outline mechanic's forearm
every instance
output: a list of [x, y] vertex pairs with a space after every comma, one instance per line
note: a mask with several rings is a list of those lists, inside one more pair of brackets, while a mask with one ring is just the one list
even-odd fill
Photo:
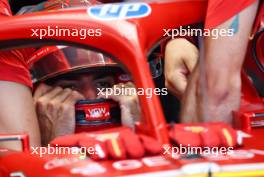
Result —
[[206, 91], [206, 95], [201, 93], [201, 90], [199, 94], [200, 99], [198, 100], [203, 100], [203, 101], [199, 103], [200, 109], [204, 111], [204, 112], [200, 114], [200, 120], [202, 120], [202, 122], [213, 121], [220, 121], [228, 123], [231, 123], [232, 119], [232, 111], [234, 110], [238, 110], [240, 105], [241, 89], [241, 79], [239, 74], [235, 76], [232, 76], [232, 78], [227, 78], [225, 79], [229, 82], [223, 82], [219, 78], [219, 82], [212, 86], [207, 87]]
[[221, 29], [229, 29], [231, 28], [235, 31], [233, 36], [220, 37], [216, 39], [210, 38], [211, 37], [205, 39], [205, 45], [204, 58], [200, 58], [201, 62], [206, 66], [201, 65], [195, 69], [188, 84], [186, 92], [183, 98], [181, 112], [181, 122], [197, 122], [218, 121], [231, 122], [231, 112], [239, 108], [240, 100], [241, 84], [240, 75], [252, 24], [256, 13], [257, 3], [245, 9], [239, 14], [216, 28]]
[[[211, 66], [206, 68], [205, 74], [206, 80], [205, 86], [204, 88], [205, 94], [200, 90], [203, 88], [199, 87], [198, 88], [201, 99], [204, 99], [202, 104], [206, 107], [204, 108], [200, 107], [206, 112], [202, 115], [201, 119], [208, 119], [202, 121], [207, 121], [211, 120], [216, 121], [223, 121], [231, 124], [232, 116], [232, 111], [239, 109], [240, 104], [241, 82], [241, 73], [243, 58], [243, 56], [239, 56], [240, 54], [236, 56], [229, 55], [229, 56], [222, 55], [222, 57], [228, 58], [234, 61], [228, 61], [224, 59], [220, 63], [217, 57], [210, 59], [213, 59], [205, 64]], [[212, 64], [212, 62], [218, 64], [218, 66]]]
[[[31, 146], [40, 146], [40, 135], [37, 118], [34, 109], [31, 90], [27, 87], [21, 84], [10, 82], [0, 81], [0, 107], [2, 108], [0, 112], [0, 134], [25, 133], [29, 133]], [[20, 149], [21, 145], [20, 143], [1, 142], [0, 146], [15, 149]]]
[[220, 37], [217, 39], [207, 38], [205, 41], [205, 77], [206, 83], [205, 88], [207, 96], [207, 100], [203, 100], [206, 102], [207, 106], [208, 115], [204, 117], [208, 117], [210, 119], [220, 121], [231, 122], [231, 112], [238, 109], [240, 104], [241, 80], [240, 75], [242, 67], [244, 57], [246, 52], [248, 40], [250, 35], [251, 28], [255, 17], [257, 6], [257, 2], [243, 11], [234, 17], [218, 27], [218, 29], [228, 29], [232, 28], [234, 32], [234, 35], [230, 37]]
[[[233, 77], [236, 79], [227, 79], [223, 82], [216, 82], [216, 84], [209, 88], [208, 86], [202, 90], [200, 80], [200, 69], [201, 68], [197, 67], [192, 74], [191, 79], [189, 83], [185, 94], [182, 101], [181, 116], [181, 122], [185, 123], [198, 122], [220, 121], [227, 122], [231, 122], [231, 114], [232, 110], [238, 109], [239, 105], [240, 95], [240, 74], [236, 75], [239, 77]], [[207, 86], [209, 84], [207, 79]], [[226, 80], [231, 82], [225, 82]]]

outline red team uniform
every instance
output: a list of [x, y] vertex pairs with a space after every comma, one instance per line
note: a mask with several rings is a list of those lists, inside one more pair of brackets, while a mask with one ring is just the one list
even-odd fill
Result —
[[239, 0], [235, 1], [235, 2], [235, 5], [233, 4], [234, 2], [229, 0], [208, 0], [207, 15], [206, 14], [205, 28], [210, 29], [214, 28], [221, 24], [230, 18], [237, 14], [241, 11], [255, 2], [257, 1], [255, 0]]
[[[27, 86], [32, 87], [31, 76], [30, 78], [29, 68], [27, 62], [27, 60], [30, 56], [34, 50], [33, 48], [26, 48], [28, 49], [24, 49], [0, 52], [0, 70], [1, 74], [0, 76], [0, 80], [5, 81], [9, 81], [19, 83]], [[12, 16], [12, 13], [10, 7], [8, 3], [8, 0], [0, 0], [0, 15], [4, 17], [11, 16]]]

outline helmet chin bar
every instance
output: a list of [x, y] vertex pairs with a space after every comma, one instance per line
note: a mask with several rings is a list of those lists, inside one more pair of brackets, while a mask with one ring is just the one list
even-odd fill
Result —
[[119, 104], [111, 100], [107, 99], [98, 99], [94, 100], [84, 100], [80, 101], [75, 105], [76, 123], [76, 127], [75, 131], [76, 133], [81, 132], [87, 132], [92, 131], [101, 130], [109, 128], [116, 127], [121, 125], [121, 113], [120, 109]]

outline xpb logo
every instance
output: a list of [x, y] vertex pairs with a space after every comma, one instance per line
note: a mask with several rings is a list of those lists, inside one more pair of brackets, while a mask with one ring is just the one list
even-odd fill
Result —
[[119, 4], [110, 4], [95, 6], [91, 7], [88, 9], [88, 13], [91, 17], [103, 20], [107, 20], [124, 19], [135, 18], [139, 18], [147, 16], [151, 13], [151, 9], [149, 5], [145, 3], [121, 3]]

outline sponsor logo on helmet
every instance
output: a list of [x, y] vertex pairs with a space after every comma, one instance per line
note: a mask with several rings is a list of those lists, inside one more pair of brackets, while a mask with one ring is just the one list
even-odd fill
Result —
[[94, 6], [88, 8], [88, 13], [91, 17], [103, 20], [107, 20], [124, 19], [137, 18], [141, 18], [147, 16], [151, 13], [151, 8], [148, 4], [144, 3], [121, 3], [117, 4], [110, 4]]
[[100, 107], [96, 108], [88, 109], [89, 115], [88, 113], [88, 117], [91, 119], [95, 119], [102, 118], [104, 119], [105, 118], [109, 118], [110, 116], [109, 110], [105, 110], [107, 109], [104, 107], [98, 108]]

